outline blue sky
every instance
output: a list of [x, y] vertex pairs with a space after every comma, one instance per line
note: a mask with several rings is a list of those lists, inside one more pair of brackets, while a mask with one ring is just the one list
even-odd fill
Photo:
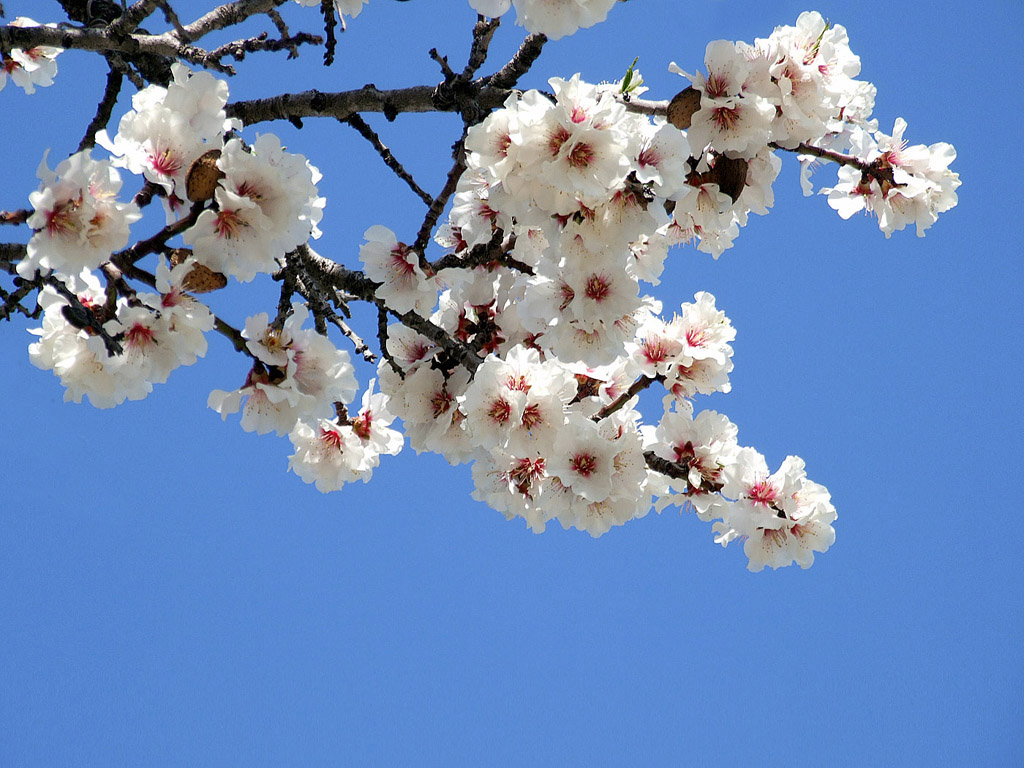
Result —
[[[0, 325], [0, 478], [0, 762], [6, 765], [362, 764], [613, 765], [1019, 765], [1024, 759], [1021, 576], [1017, 530], [1021, 514], [1021, 172], [1020, 5], [991, 3], [821, 3], [816, 9], [847, 28], [865, 78], [879, 86], [875, 113], [886, 130], [902, 115], [910, 143], [950, 142], [957, 147], [961, 202], [920, 239], [907, 230], [887, 240], [868, 217], [842, 222], [823, 199], [800, 196], [796, 163], [786, 157], [771, 216], [754, 218], [718, 262], [692, 249], [673, 252], [659, 294], [669, 307], [709, 289], [737, 328], [732, 391], [697, 403], [726, 413], [774, 467], [790, 452], [805, 458], [810, 478], [827, 486], [839, 513], [836, 544], [811, 568], [749, 574], [740, 548], [715, 546], [709, 526], [671, 511], [636, 521], [597, 540], [556, 526], [539, 537], [471, 499], [470, 470], [409, 450], [381, 464], [370, 483], [325, 496], [287, 472], [288, 440], [250, 435], [205, 407], [208, 391], [240, 384], [247, 366], [217, 337], [206, 360], [178, 371], [146, 400], [106, 411], [64, 403], [58, 381], [29, 364], [25, 321]], [[683, 85], [665, 69], [671, 59], [692, 72], [710, 39], [752, 40], [796, 19], [803, 4], [634, 0], [615, 7], [607, 23], [548, 46], [524, 86], [580, 71], [587, 80], [617, 79], [636, 55], [654, 98], [669, 98]], [[372, 0], [341, 38], [337, 64], [325, 71], [312, 49], [297, 62], [253, 54], [231, 86], [233, 99], [315, 87], [326, 90], [436, 82], [430, 46], [462, 62], [474, 16], [465, 2]], [[421, 206], [353, 132], [335, 123], [308, 121], [304, 130], [273, 126], [286, 144], [322, 169], [327, 206], [318, 251], [354, 265], [361, 235], [372, 223], [414, 233]], [[74, 150], [103, 90], [101, 71], [85, 53], [62, 54], [56, 84], [30, 98], [10, 86], [2, 92], [1, 209], [24, 207], [44, 149], [55, 159]], [[446, 116], [428, 115], [370, 122], [427, 189], [439, 190], [457, 123]], [[215, 301], [215, 310], [236, 323], [276, 305], [275, 284], [259, 280]], [[513, 51], [524, 33], [507, 19], [492, 45], [494, 67]], [[5, 0], [6, 13], [44, 17], [56, 4]]]

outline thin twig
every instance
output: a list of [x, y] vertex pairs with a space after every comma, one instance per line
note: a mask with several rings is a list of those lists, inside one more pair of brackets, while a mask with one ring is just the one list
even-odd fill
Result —
[[426, 270], [430, 263], [426, 261], [425, 251], [434, 228], [440, 216], [457, 187], [458, 181], [466, 167], [464, 145], [465, 129], [463, 135], [453, 146], [452, 154], [454, 162], [448, 173], [445, 185], [441, 192], [432, 202], [427, 212], [412, 248], [420, 255], [421, 266]]
[[97, 107], [95, 115], [87, 128], [78, 148], [79, 152], [95, 146], [95, 136], [97, 132], [106, 128], [111, 116], [123, 83], [124, 73], [108, 59], [109, 70], [103, 96]]
[[[335, 32], [336, 24], [334, 4], [333, 0], [321, 0], [320, 10], [324, 20], [324, 28], [326, 39], [324, 58], [324, 65], [329, 66], [334, 63], [337, 43], [337, 38]], [[345, 31], [344, 20], [342, 17], [342, 31]]]
[[655, 382], [663, 382], [665, 378], [659, 374], [653, 377], [643, 376], [638, 379], [621, 395], [612, 402], [601, 408], [592, 418], [593, 421], [600, 421], [616, 412], [626, 405], [631, 399]]
[[379, 137], [359, 114], [353, 114], [341, 121], [347, 123], [372, 145], [389, 169], [393, 172], [411, 188], [413, 192], [422, 199], [429, 208], [433, 203], [433, 198], [418, 185], [411, 175], [394, 156], [389, 148], [381, 141]]

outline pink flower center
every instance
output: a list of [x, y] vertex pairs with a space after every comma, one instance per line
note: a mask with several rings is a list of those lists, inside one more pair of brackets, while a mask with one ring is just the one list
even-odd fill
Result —
[[527, 458], [519, 460], [505, 475], [506, 479], [516, 486], [518, 492], [528, 497], [532, 497], [530, 492], [533, 482], [543, 476], [545, 471], [545, 461], [542, 457], [532, 461]]
[[246, 197], [254, 201], [259, 201], [263, 199], [263, 196], [255, 185], [248, 181], [244, 181], [239, 185], [237, 187], [237, 193], [239, 196]]
[[506, 381], [507, 388], [516, 391], [528, 392], [530, 390], [530, 386], [525, 376], [523, 375], [515, 376], [510, 374]]
[[242, 230], [249, 225], [242, 218], [238, 211], [228, 210], [221, 210], [217, 212], [214, 223], [214, 230], [218, 237], [226, 239], [238, 239]]
[[342, 445], [342, 437], [339, 432], [321, 427], [319, 439], [324, 444], [336, 450], [340, 450]]
[[641, 346], [641, 352], [649, 364], [654, 364], [665, 361], [669, 356], [669, 352], [665, 341], [659, 337], [652, 337], [650, 338], [645, 338]]
[[46, 223], [45, 227], [47, 234], [51, 237], [64, 237], [77, 232], [79, 225], [76, 214], [81, 200], [69, 200], [56, 204], [46, 215]]
[[691, 328], [686, 330], [686, 340], [688, 345], [692, 347], [705, 347], [708, 342], [708, 335], [706, 329], [700, 328]]
[[709, 74], [706, 79], [704, 93], [711, 98], [721, 98], [729, 95], [729, 79], [720, 73]]
[[544, 421], [540, 408], [538, 404], [531, 404], [524, 409], [522, 420], [523, 427], [530, 430]]
[[591, 454], [585, 453], [576, 453], [570, 461], [570, 468], [575, 472], [585, 478], [588, 478], [597, 468], [597, 458]]
[[578, 142], [570, 150], [566, 158], [569, 165], [574, 168], [582, 168], [589, 167], [593, 162], [597, 154], [590, 145], [583, 142]]
[[392, 266], [399, 275], [403, 277], [407, 277], [413, 274], [415, 270], [415, 265], [407, 258], [410, 251], [409, 247], [401, 242], [392, 249], [391, 254]]
[[740, 112], [739, 108], [718, 107], [712, 110], [712, 121], [717, 128], [721, 131], [731, 131], [736, 128], [740, 120]]
[[370, 440], [371, 430], [372, 415], [370, 411], [366, 411], [351, 423], [354, 432], [361, 440], [366, 441]]
[[757, 504], [770, 505], [775, 501], [777, 496], [777, 489], [767, 479], [756, 482], [749, 490], [748, 497]]
[[174, 176], [181, 170], [182, 164], [182, 158], [170, 149], [166, 148], [162, 150], [157, 149], [153, 150], [149, 153], [149, 159], [151, 167], [156, 173], [166, 176]]
[[510, 404], [503, 398], [497, 398], [492, 402], [487, 414], [493, 421], [499, 424], [504, 424], [509, 420], [511, 408]]
[[587, 278], [585, 286], [585, 296], [593, 301], [600, 302], [608, 297], [611, 293], [611, 289], [610, 282], [607, 277], [603, 275], [593, 274]]
[[140, 323], [136, 323], [125, 332], [126, 340], [129, 346], [139, 349], [146, 349], [155, 344], [154, 333], [152, 329]]
[[444, 389], [434, 393], [431, 399], [432, 414], [435, 419], [449, 411], [454, 397]]
[[571, 135], [568, 130], [561, 126], [557, 126], [551, 133], [548, 140], [548, 149], [552, 158], [557, 157], [564, 143], [569, 139]]
[[657, 166], [661, 159], [660, 155], [651, 147], [645, 147], [640, 153], [637, 159], [638, 164], [642, 167], [653, 166]]

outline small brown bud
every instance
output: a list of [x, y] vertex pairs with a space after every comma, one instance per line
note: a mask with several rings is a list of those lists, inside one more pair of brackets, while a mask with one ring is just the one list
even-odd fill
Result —
[[216, 148], [205, 153], [195, 160], [189, 169], [186, 179], [186, 193], [189, 200], [193, 202], [205, 202], [213, 198], [219, 180], [224, 178], [224, 174], [216, 164], [222, 152]]
[[670, 102], [667, 109], [667, 119], [672, 125], [681, 130], [686, 130], [690, 127], [693, 114], [700, 109], [701, 99], [701, 92], [691, 86], [678, 93]]

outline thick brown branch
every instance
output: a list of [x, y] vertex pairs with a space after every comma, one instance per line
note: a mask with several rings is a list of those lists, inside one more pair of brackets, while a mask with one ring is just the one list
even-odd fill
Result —
[[[456, 103], [446, 108], [439, 107], [434, 98], [435, 86], [419, 86], [383, 91], [370, 84], [357, 90], [332, 93], [326, 93], [314, 90], [228, 104], [226, 108], [228, 116], [239, 118], [247, 125], [274, 120], [292, 120], [310, 117], [325, 117], [343, 120], [356, 113], [382, 113], [391, 121], [400, 113], [418, 112], [459, 111]], [[510, 92], [506, 90], [488, 87], [481, 89], [477, 101], [483, 109], [499, 108]]]
[[496, 73], [487, 78], [487, 83], [490, 88], [502, 89], [512, 89], [518, 81], [532, 66], [539, 56], [548, 38], [542, 34], [536, 33], [528, 36], [509, 62]]

